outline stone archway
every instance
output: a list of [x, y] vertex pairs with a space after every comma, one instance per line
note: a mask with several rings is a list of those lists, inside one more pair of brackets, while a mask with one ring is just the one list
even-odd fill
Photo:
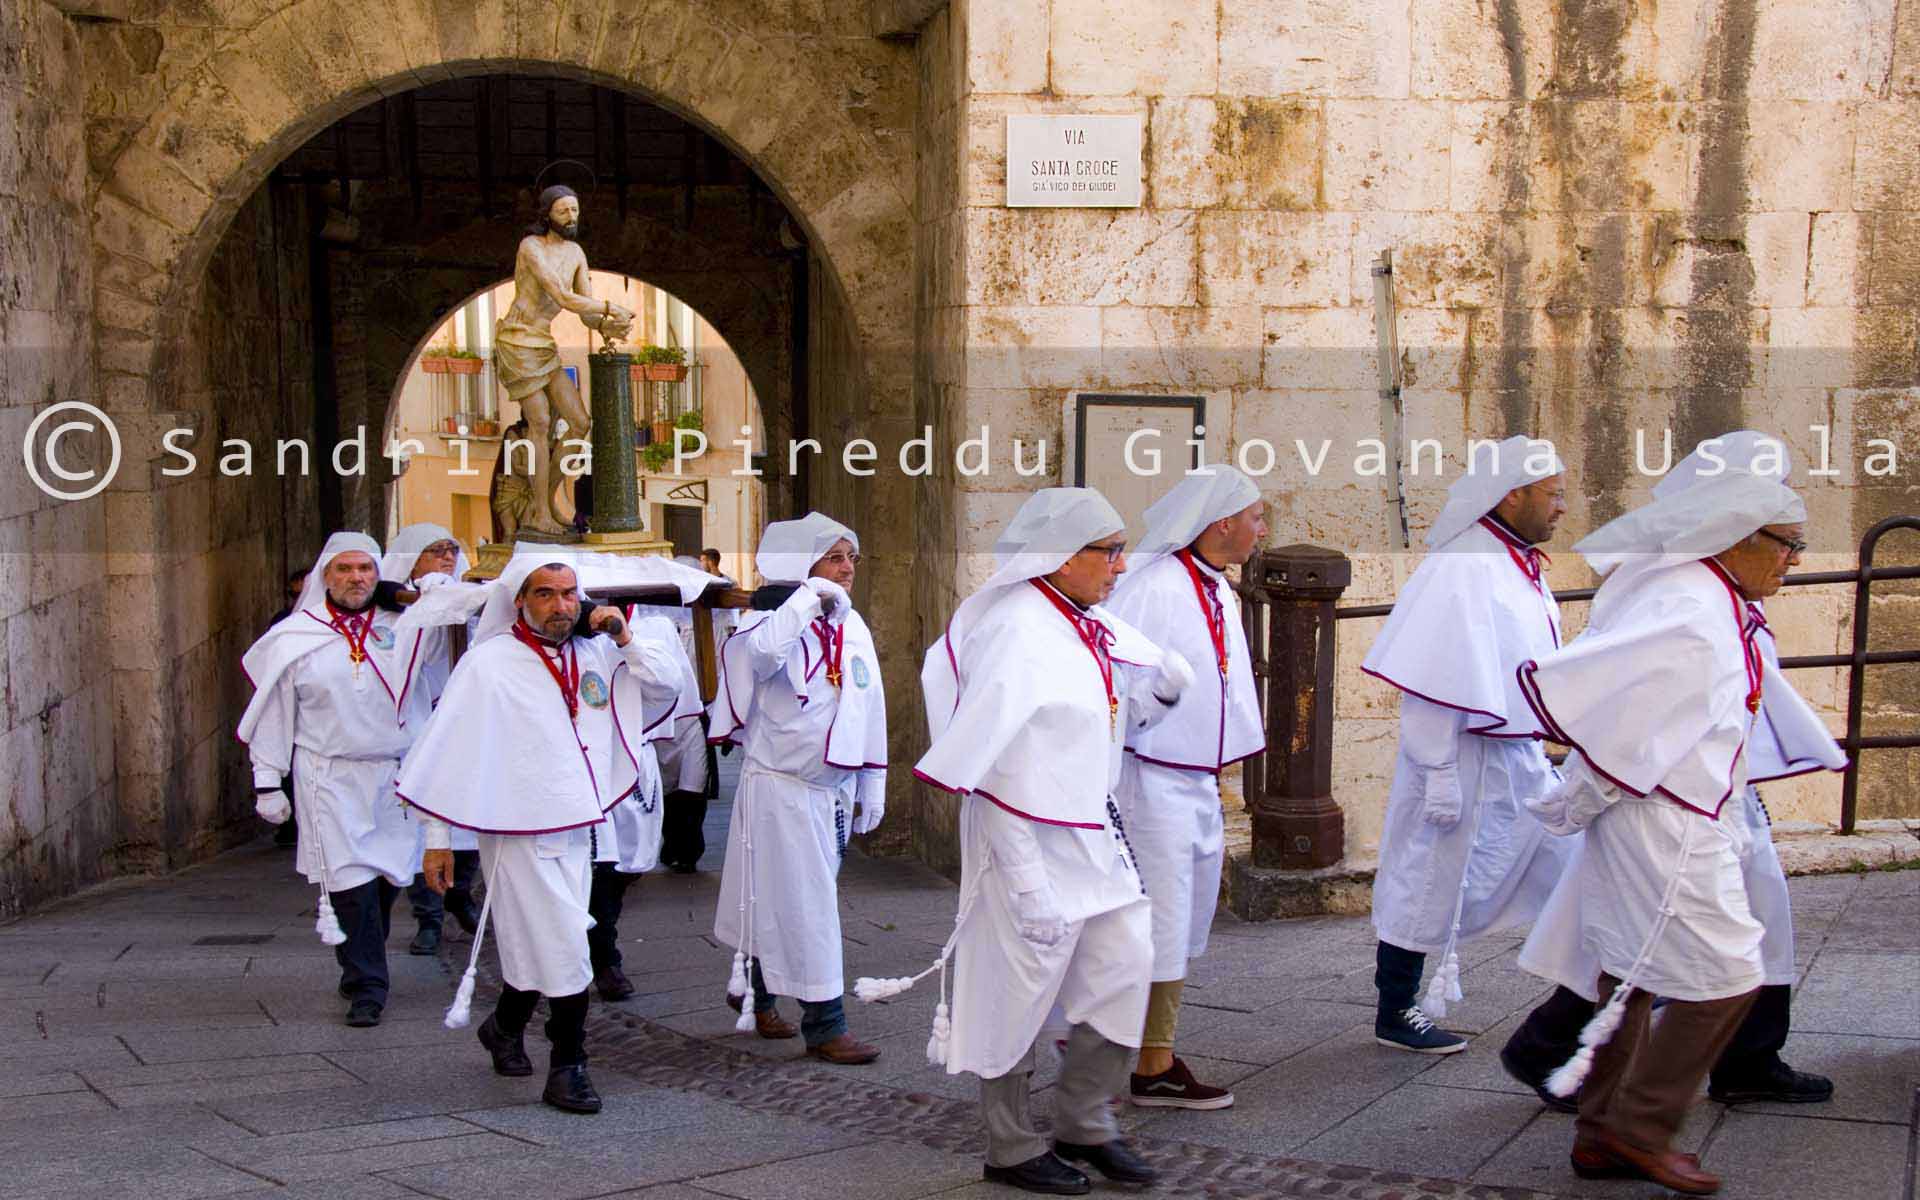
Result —
[[[748, 163], [792, 218], [816, 260], [816, 304], [835, 307], [838, 372], [806, 401], [839, 434], [867, 414], [911, 411], [912, 278], [899, 265], [911, 257], [913, 52], [813, 16], [770, 28], [764, 6], [739, 0], [700, 4], [677, 0], [556, 15], [556, 7], [495, 1], [453, 6], [426, 0], [302, 0], [263, 17], [250, 6], [216, 37], [180, 37], [200, 57], [169, 62], [166, 86], [91, 127], [97, 187], [91, 203], [100, 396], [136, 446], [160, 447], [159, 431], [182, 424], [257, 437], [288, 426], [285, 414], [255, 403], [246, 380], [208, 380], [191, 349], [253, 335], [211, 326], [194, 307], [216, 264], [224, 284], [249, 271], [248, 247], [220, 249], [244, 207], [254, 252], [274, 246], [259, 230], [314, 214], [261, 195], [269, 172], [309, 137], [371, 101], [440, 80], [506, 73], [558, 76], [637, 94], [697, 125]], [[245, 523], [273, 489], [311, 502], [311, 480], [224, 491], [220, 480], [162, 478], [159, 463], [134, 456], [116, 484], [121, 509], [107, 540], [126, 567], [112, 568], [116, 615], [151, 636], [140, 659], [114, 671], [121, 840], [129, 861], [169, 867], [219, 844], [245, 823], [240, 766], [227, 729], [246, 691], [231, 664], [250, 636], [262, 557], [275, 535]], [[909, 599], [901, 595], [873, 612], [876, 630], [910, 623]], [[911, 494], [886, 505], [900, 515], [897, 552], [911, 556]], [[635, 275], [635, 264], [597, 263]]]

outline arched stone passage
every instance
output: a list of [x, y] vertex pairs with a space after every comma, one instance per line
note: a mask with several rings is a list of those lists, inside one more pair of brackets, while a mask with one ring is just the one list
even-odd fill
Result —
[[[791, 220], [806, 273], [784, 287], [811, 300], [807, 327], [782, 326], [767, 281], [702, 269], [681, 231], [626, 220], [615, 239], [592, 242], [593, 265], [651, 279], [704, 311], [737, 313], [716, 323], [765, 376], [770, 436], [795, 407], [841, 438], [873, 414], [910, 412], [911, 222], [913, 53], [815, 18], [772, 29], [757, 4], [668, 2], [556, 16], [553, 6], [304, 0], [269, 15], [236, 21], [197, 58], [169, 62], [167, 90], [133, 98], [124, 113], [93, 123], [95, 308], [102, 403], [157, 460], [162, 428], [194, 425], [204, 463], [230, 437], [269, 447], [276, 436], [383, 416], [392, 382], [417, 347], [419, 310], [442, 311], [500, 274], [523, 213], [487, 227], [508, 252], [414, 273], [357, 263], [357, 289], [337, 289], [329, 210], [344, 198], [317, 188], [263, 187], [276, 166], [316, 133], [369, 103], [439, 81], [499, 73], [559, 77], [636, 94], [693, 122], [748, 163]], [[114, 674], [121, 835], [131, 861], [173, 866], [247, 829], [243, 762], [229, 731], [247, 688], [231, 665], [254, 634], [279, 567], [311, 552], [311, 512], [332, 506], [365, 515], [383, 475], [376, 444], [367, 477], [337, 485], [319, 478], [163, 478], [161, 461], [131, 460], [116, 486], [120, 515], [108, 536], [115, 615], [145, 640]], [[784, 348], [827, 329], [838, 370], [798, 398]], [[866, 487], [873, 505], [897, 514], [897, 537], [876, 537], [874, 550], [911, 556], [911, 489], [879, 478]], [[901, 593], [870, 605], [876, 630], [908, 623], [911, 596]], [[325, 355], [307, 349], [319, 329], [345, 339]], [[354, 298], [337, 311], [312, 308], [307, 295]], [[314, 396], [344, 411], [316, 415]]]

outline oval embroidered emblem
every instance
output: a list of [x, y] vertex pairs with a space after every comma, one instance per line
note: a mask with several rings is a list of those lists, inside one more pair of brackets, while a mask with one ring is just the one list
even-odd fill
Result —
[[594, 709], [605, 709], [609, 703], [609, 694], [606, 682], [597, 672], [589, 671], [583, 674], [580, 680], [578, 693], [582, 702]]
[[853, 681], [858, 688], [864, 689], [868, 687], [871, 679], [867, 665], [862, 657], [856, 656], [853, 661], [852, 668]]
[[376, 626], [372, 628], [370, 640], [378, 649], [385, 651], [392, 650], [395, 644], [395, 636], [393, 630], [388, 627]]

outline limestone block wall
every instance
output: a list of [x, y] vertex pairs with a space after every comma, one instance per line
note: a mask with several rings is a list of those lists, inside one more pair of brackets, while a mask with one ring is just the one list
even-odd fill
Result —
[[[1569, 547], [1579, 535], [1641, 500], [1652, 482], [1636, 468], [1636, 429], [1655, 468], [1668, 428], [1678, 457], [1702, 437], [1751, 424], [1781, 432], [1803, 463], [1819, 464], [1822, 425], [1833, 475], [1801, 478], [1814, 514], [1808, 569], [1848, 565], [1859, 533], [1882, 514], [1920, 509], [1910, 451], [1920, 444], [1910, 213], [1918, 163], [1910, 150], [1920, 17], [1858, 0], [1694, 0], [1651, 6], [1514, 0], [1472, 5], [1304, 5], [1280, 0], [1200, 7], [1171, 0], [955, 0], [950, 18], [963, 95], [957, 235], [924, 244], [958, 275], [958, 301], [933, 308], [963, 352], [943, 414], [950, 432], [991, 423], [996, 438], [1060, 436], [1062, 403], [1076, 390], [1202, 393], [1207, 399], [1210, 454], [1275, 453], [1264, 483], [1276, 540], [1340, 546], [1356, 558], [1351, 602], [1389, 599], [1418, 558], [1397, 548], [1387, 490], [1360, 450], [1380, 434], [1371, 261], [1391, 248], [1407, 434], [1441, 443], [1407, 487], [1415, 546], [1461, 466], [1466, 439], [1528, 432], [1554, 439], [1571, 468], [1571, 501], [1552, 578], [1563, 587], [1591, 582]], [[1144, 204], [1125, 211], [1004, 208], [1007, 113], [1137, 113], [1146, 127]], [[1393, 698], [1357, 674], [1369, 628], [1342, 628], [1336, 792], [1350, 811], [1349, 846], [1363, 853], [1376, 838], [1395, 734]], [[961, 552], [960, 571], [936, 616], [971, 586], [993, 534], [1032, 486], [1068, 481], [1058, 462], [1037, 478], [956, 479], [946, 526]], [[1851, 637], [1838, 592], [1790, 595], [1772, 607], [1786, 653], [1830, 653]], [[1869, 759], [1866, 812], [1913, 811], [1911, 755]], [[1777, 789], [1781, 816], [1837, 817], [1838, 785], [1830, 779]], [[1886, 677], [1873, 695], [1880, 723], [1913, 727], [1914, 682]], [[1888, 438], [1903, 451], [1897, 477], [1868, 478], [1869, 438]], [[1798, 680], [1839, 724], [1832, 672]], [[1911, 618], [1898, 598], [1884, 601], [1886, 630]]]
[[[90, 329], [92, 273], [87, 234], [87, 194], [80, 109], [83, 85], [78, 37], [64, 16], [42, 0], [0, 0], [0, 245], [0, 439], [8, 459], [0, 471], [0, 755], [0, 917], [98, 879], [114, 869], [119, 841], [114, 804], [113, 696], [99, 641], [108, 617], [103, 571], [107, 499], [58, 502], [35, 488], [20, 459], [20, 445], [33, 419], [58, 402], [97, 401]], [[71, 469], [105, 459], [105, 447], [83, 435], [64, 438], [59, 453]]]
[[[235, 664], [283, 603], [284, 574], [317, 554], [322, 537], [319, 490], [331, 445], [315, 445], [314, 473], [302, 476], [293, 457], [286, 477], [276, 468], [276, 443], [284, 438], [315, 444], [309, 218], [304, 189], [261, 188], [242, 206], [191, 304], [189, 356], [177, 366], [182, 410], [204, 415], [192, 448], [199, 470], [179, 478], [160, 474], [182, 464], [172, 455], [138, 463], [112, 495], [117, 548], [108, 560], [116, 627], [128, 633], [114, 642], [123, 836], [145, 870], [182, 865], [255, 833], [247, 755], [232, 733], [252, 690]], [[165, 589], [172, 599], [153, 619], [140, 601], [150, 586]], [[252, 473], [242, 473], [241, 442], [252, 448]]]

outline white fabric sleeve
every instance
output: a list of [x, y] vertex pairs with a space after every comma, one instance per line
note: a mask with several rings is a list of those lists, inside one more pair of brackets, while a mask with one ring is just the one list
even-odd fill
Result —
[[1521, 797], [1524, 806], [1536, 816], [1549, 833], [1564, 836], [1578, 832], [1591, 824], [1602, 813], [1626, 794], [1592, 769], [1580, 753], [1572, 752], [1561, 772], [1561, 780], [1540, 797]]
[[424, 833], [426, 850], [451, 850], [451, 828], [444, 820], [421, 813], [422, 828]]
[[[984, 814], [984, 824], [993, 864], [1006, 880], [1010, 891], [1016, 895], [1036, 891], [1049, 885], [1033, 823], [1023, 818], [999, 811]], [[991, 805], [991, 801], [973, 801]]]
[[294, 727], [294, 688], [291, 668], [280, 675], [267, 699], [248, 745], [255, 787], [281, 788], [283, 779], [291, 774]]
[[743, 640], [749, 653], [755, 679], [769, 678], [782, 668], [795, 643], [805, 635], [813, 620], [821, 616], [820, 597], [808, 587], [799, 587], [779, 608], [748, 631]]
[[641, 636], [636, 630], [625, 647], [616, 647], [623, 660], [647, 693], [649, 706], [658, 703], [670, 705], [677, 701], [682, 680], [676, 653], [653, 638]]
[[1403, 692], [1400, 711], [1400, 747], [1416, 765], [1430, 770], [1451, 767], [1457, 764], [1460, 738], [1466, 726], [1468, 714]]

